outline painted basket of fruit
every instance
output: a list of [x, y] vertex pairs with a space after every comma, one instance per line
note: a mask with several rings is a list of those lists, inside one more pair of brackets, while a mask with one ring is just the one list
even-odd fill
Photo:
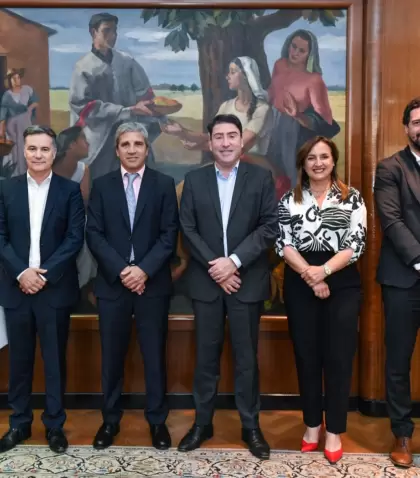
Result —
[[0, 156], [4, 156], [8, 155], [11, 151], [14, 145], [14, 142], [4, 137], [1, 137], [0, 135]]
[[182, 104], [175, 100], [167, 97], [161, 96], [157, 96], [153, 99], [153, 103], [150, 106], [154, 113], [158, 115], [166, 115], [178, 112], [182, 108]]

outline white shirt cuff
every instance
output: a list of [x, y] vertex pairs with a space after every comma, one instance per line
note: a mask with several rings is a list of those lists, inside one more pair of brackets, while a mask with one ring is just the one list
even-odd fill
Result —
[[[17, 280], [20, 281], [21, 276], [23, 275], [25, 271], [29, 269], [30, 268], [28, 268], [23, 271], [17, 276]], [[47, 282], [47, 279], [41, 274], [39, 274], [39, 275], [44, 282]]]
[[17, 281], [20, 281], [21, 276], [25, 273], [23, 272], [27, 272], [25, 271], [29, 269], [28, 268], [24, 270], [17, 276]]
[[231, 254], [229, 257], [235, 264], [238, 269], [242, 266], [242, 264], [239, 258], [236, 254]]
[[420, 263], [417, 263], [412, 266], [418, 271], [420, 271]]

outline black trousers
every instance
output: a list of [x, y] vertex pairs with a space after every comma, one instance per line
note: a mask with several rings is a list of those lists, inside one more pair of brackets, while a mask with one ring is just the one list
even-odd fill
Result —
[[168, 407], [166, 399], [166, 347], [168, 323], [169, 296], [155, 297], [140, 296], [127, 290], [121, 296], [118, 300], [112, 301], [98, 299], [99, 320], [102, 352], [102, 387], [104, 396], [103, 419], [105, 423], [114, 424], [119, 423], [123, 414], [121, 407], [121, 394], [123, 389], [125, 360], [131, 335], [134, 313], [137, 338], [143, 358], [145, 379], [146, 397], [145, 417], [150, 424], [163, 424], [168, 416]]
[[410, 377], [411, 360], [416, 341], [417, 333], [420, 321], [420, 280], [413, 287], [406, 289], [383, 285], [382, 293], [385, 315], [385, 329], [386, 363], [385, 367], [386, 379], [386, 395], [388, 412], [391, 422], [391, 429], [396, 437], [412, 437], [414, 426], [411, 416], [412, 407], [411, 402]]
[[42, 421], [47, 429], [56, 428], [62, 428], [66, 419], [66, 414], [64, 410], [63, 401], [66, 384], [66, 354], [70, 320], [70, 308], [57, 309], [47, 305], [41, 293], [25, 297], [21, 305], [14, 309], [5, 309], [6, 326], [9, 344], [9, 383], [8, 400], [13, 412], [9, 419], [11, 428], [20, 428], [30, 426], [33, 420], [31, 400], [33, 373], [36, 345], [36, 336], [38, 333], [44, 366], [46, 399], [46, 406], [42, 416]]
[[346, 426], [352, 375], [352, 366], [358, 340], [358, 319], [360, 307], [361, 291], [360, 286], [346, 287], [341, 283], [339, 288], [330, 287], [330, 296], [326, 299], [318, 299], [313, 291], [299, 275], [286, 265], [284, 284], [284, 298], [290, 333], [294, 348], [304, 421], [309, 428], [319, 426], [323, 420], [323, 378], [325, 393], [325, 409], [326, 427], [329, 432], [339, 434], [346, 431]]
[[248, 429], [257, 428], [259, 424], [260, 399], [259, 394], [259, 375], [257, 355], [260, 315], [262, 310], [262, 303], [243, 303], [236, 299], [234, 295], [225, 295], [210, 303], [194, 300], [193, 307], [195, 316], [196, 338], [196, 363], [193, 392], [196, 411], [196, 424], [201, 425], [207, 425], [211, 423], [214, 414], [215, 402], [220, 374], [220, 358], [223, 346], [226, 314], [227, 315], [234, 357], [235, 399], [243, 427]]

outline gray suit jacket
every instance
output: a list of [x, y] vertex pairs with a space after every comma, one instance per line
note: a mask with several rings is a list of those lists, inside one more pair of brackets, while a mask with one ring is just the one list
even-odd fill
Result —
[[[239, 270], [242, 284], [235, 297], [244, 302], [255, 302], [265, 300], [269, 295], [269, 272], [268, 251], [274, 244], [278, 231], [278, 218], [274, 182], [270, 172], [258, 166], [242, 162], [239, 165], [231, 206], [227, 231], [228, 255], [235, 253], [243, 264]], [[220, 286], [213, 281], [208, 273], [209, 266], [208, 262], [224, 255], [222, 217], [215, 169], [213, 164], [193, 171], [186, 175], [180, 209], [180, 222], [185, 241], [191, 256], [187, 272], [189, 293], [192, 299], [208, 302], [216, 300], [223, 292]]]

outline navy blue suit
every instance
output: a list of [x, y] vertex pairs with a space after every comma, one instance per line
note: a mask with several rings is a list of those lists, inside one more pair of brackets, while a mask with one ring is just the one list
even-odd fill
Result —
[[[165, 422], [168, 412], [166, 401], [166, 341], [169, 303], [172, 287], [170, 261], [175, 251], [178, 231], [178, 209], [174, 181], [168, 176], [146, 167], [142, 179], [133, 226], [131, 230], [126, 196], [120, 168], [94, 181], [89, 203], [86, 233], [88, 245], [98, 264], [98, 271], [95, 283], [95, 295], [97, 296], [102, 350], [102, 385], [104, 396], [103, 418], [105, 423], [118, 423], [123, 415], [119, 404], [123, 386], [124, 362], [130, 339], [133, 313], [135, 317], [137, 336], [145, 365], [146, 403], [145, 415], [150, 424], [160, 424]], [[123, 285], [119, 274], [130, 262], [130, 254], [132, 246], [134, 250], [134, 261], [148, 276], [145, 292], [141, 295], [132, 292]]]
[[40, 241], [41, 268], [48, 270], [44, 275], [47, 281], [43, 289], [34, 295], [27, 295], [20, 290], [17, 276], [29, 267], [29, 256], [31, 241], [27, 174], [0, 182], [0, 304], [5, 308], [6, 322], [9, 344], [9, 403], [14, 412], [10, 419], [11, 428], [30, 426], [33, 417], [30, 401], [37, 331], [39, 336], [44, 363], [46, 386], [46, 408], [42, 418], [46, 428], [60, 428], [64, 424], [65, 414], [63, 406], [66, 372], [65, 360], [71, 308], [78, 299], [79, 293], [76, 258], [83, 244], [85, 215], [79, 184], [56, 175], [52, 175], [43, 217]]

